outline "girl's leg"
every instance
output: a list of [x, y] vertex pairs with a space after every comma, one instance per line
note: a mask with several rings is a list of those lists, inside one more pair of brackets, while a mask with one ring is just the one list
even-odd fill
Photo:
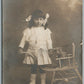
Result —
[[42, 73], [41, 76], [41, 84], [46, 84], [46, 73]]
[[31, 75], [30, 80], [30, 84], [36, 84], [36, 79], [37, 69], [37, 65], [31, 65]]
[[30, 80], [30, 84], [36, 84], [36, 74], [31, 74]]
[[41, 84], [46, 84], [46, 72], [40, 68], [44, 66], [40, 66], [39, 69], [39, 71], [41, 75]]

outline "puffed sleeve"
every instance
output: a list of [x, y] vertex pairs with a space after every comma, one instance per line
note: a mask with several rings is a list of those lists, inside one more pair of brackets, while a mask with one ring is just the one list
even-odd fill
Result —
[[48, 29], [46, 29], [47, 37], [47, 47], [48, 49], [52, 49], [53, 48], [52, 45], [51, 33], [53, 33]]
[[19, 45], [19, 47], [24, 48], [26, 40], [28, 39], [29, 33], [29, 29], [28, 28], [23, 31], [23, 35], [21, 41]]

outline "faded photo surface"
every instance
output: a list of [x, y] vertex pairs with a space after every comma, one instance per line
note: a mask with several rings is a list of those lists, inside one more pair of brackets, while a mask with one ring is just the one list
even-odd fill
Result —
[[82, 39], [82, 0], [2, 0], [3, 10], [3, 20], [2, 24], [3, 28], [2, 27], [3, 33], [3, 57], [2, 55], [3, 61], [3, 84], [82, 84], [82, 44], [83, 46]]

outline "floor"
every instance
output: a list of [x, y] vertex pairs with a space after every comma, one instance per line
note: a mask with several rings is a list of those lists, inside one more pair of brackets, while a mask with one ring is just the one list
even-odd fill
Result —
[[[4, 71], [3, 76], [3, 84], [29, 84], [30, 76], [31, 72], [30, 74], [30, 67], [29, 67], [25, 65], [19, 65], [17, 64], [16, 66], [12, 66], [8, 68], [3, 67], [5, 68], [4, 69], [3, 73]], [[79, 77], [78, 79], [74, 79], [67, 81], [69, 82], [61, 81], [57, 81], [53, 84], [82, 84], [80, 80], [79, 81]], [[52, 74], [52, 72], [47, 72], [47, 75], [46, 84], [51, 84]], [[40, 73], [37, 74], [37, 79], [35, 80], [37, 80], [36, 84], [40, 84]]]

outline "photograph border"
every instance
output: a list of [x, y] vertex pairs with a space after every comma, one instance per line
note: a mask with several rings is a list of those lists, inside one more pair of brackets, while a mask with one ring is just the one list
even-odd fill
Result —
[[84, 79], [83, 81], [84, 77], [84, 0], [83, 0], [83, 4], [82, 8], [83, 6], [82, 11], [82, 18], [83, 16], [82, 21], [82, 31], [83, 29], [82, 33], [83, 37], [82, 35], [83, 39], [83, 43], [82, 52], [83, 50], [82, 55], [82, 59], [83, 57], [82, 62], [82, 68], [83, 66], [82, 71], [82, 78], [83, 84], [84, 84]]
[[0, 84], [2, 84], [2, 59], [1, 61], [2, 54], [1, 41], [1, 37], [2, 37], [1, 33], [2, 27], [1, 26], [2, 26], [1, 22], [2, 24], [1, 19], [1, 9], [2, 7], [1, 0], [0, 0]]
[[[2, 47], [2, 43], [3, 45], [2, 40], [2, 35], [3, 37], [2, 32], [3, 28], [2, 30], [3, 26], [2, 22], [3, 20], [2, 21], [3, 17], [1, 16], [3, 16], [2, 11], [3, 13], [2, 6], [2, 0], [0, 0], [0, 84], [3, 84], [3, 56], [2, 52], [3, 54]], [[83, 31], [82, 32], [82, 36], [83, 42], [84, 44], [84, 32], [83, 34], [84, 30], [84, 0], [82, 0], [83, 4], [82, 9], [82, 18], [83, 16], [82, 21], [82, 29]], [[83, 57], [82, 62], [82, 79], [84, 78], [84, 46], [83, 44], [82, 51], [83, 51], [82, 54], [82, 59]], [[83, 84], [84, 84], [84, 80], [83, 80], [81, 81], [83, 81]]]

